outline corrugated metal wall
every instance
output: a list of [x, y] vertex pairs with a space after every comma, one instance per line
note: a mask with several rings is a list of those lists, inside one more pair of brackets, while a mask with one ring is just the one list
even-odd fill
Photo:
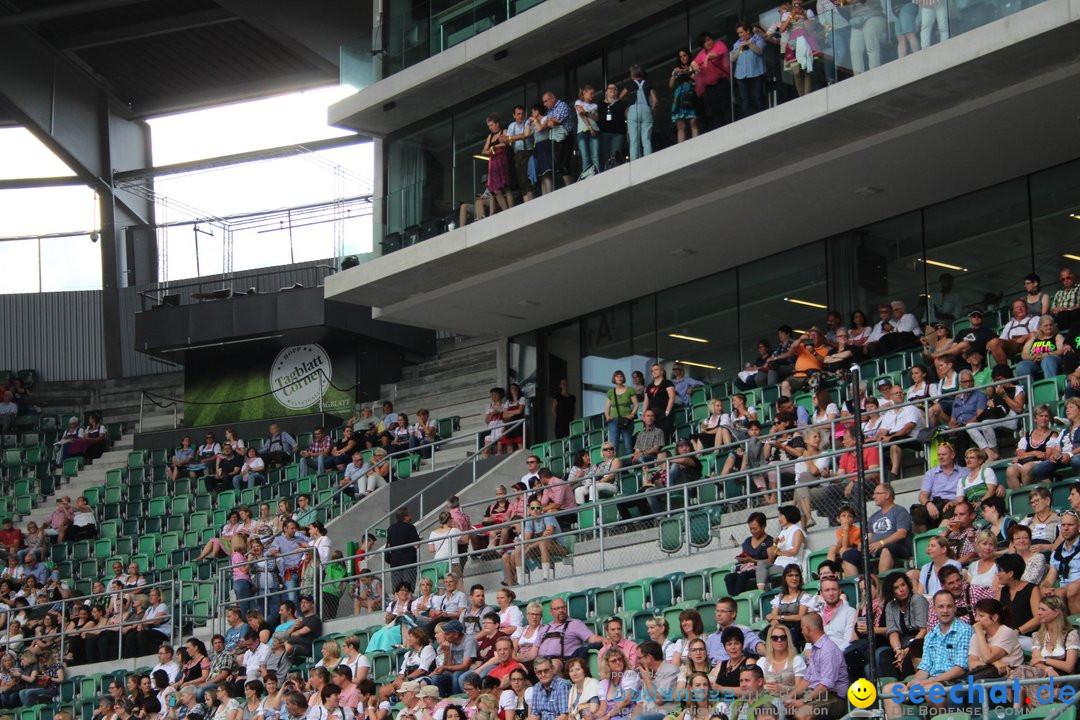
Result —
[[[0, 294], [0, 369], [16, 370], [35, 368], [46, 382], [101, 379], [105, 377], [100, 291]], [[155, 284], [121, 289], [119, 298], [123, 375], [129, 377], [173, 371], [179, 367], [135, 351], [134, 314], [150, 306], [150, 301], [140, 296], [140, 291], [156, 297], [161, 294], [180, 294], [182, 303], [199, 302], [191, 298], [191, 293], [212, 291], [227, 287], [239, 294], [254, 286], [260, 293], [271, 293], [299, 282], [309, 288], [320, 285], [330, 270], [320, 266], [337, 265], [333, 259], [233, 273], [230, 277], [219, 275], [164, 284]]]
[[16, 371], [29, 368], [36, 369], [44, 380], [84, 380], [104, 378], [105, 372], [100, 291], [13, 294], [0, 294], [0, 368]]

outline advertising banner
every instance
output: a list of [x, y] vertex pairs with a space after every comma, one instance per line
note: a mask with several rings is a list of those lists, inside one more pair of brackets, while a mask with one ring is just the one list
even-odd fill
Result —
[[256, 420], [272, 417], [299, 415], [320, 411], [350, 417], [354, 409], [355, 357], [352, 351], [325, 347], [319, 344], [303, 344], [262, 352], [227, 353], [211, 351], [194, 357], [189, 353], [185, 363], [185, 425], [197, 426]]

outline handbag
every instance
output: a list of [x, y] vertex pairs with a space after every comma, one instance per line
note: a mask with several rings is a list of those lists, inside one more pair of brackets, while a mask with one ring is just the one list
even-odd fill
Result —
[[[631, 430], [633, 426], [633, 422], [632, 418], [625, 417], [620, 414], [619, 403], [619, 395], [612, 389], [613, 403], [615, 412], [618, 416], [616, 419], [616, 425], [617, 429], [622, 431]], [[629, 394], [631, 390], [627, 390], [624, 394]]]
[[973, 680], [996, 679], [1001, 677], [1001, 673], [995, 665], [991, 664], [983, 664], [969, 670], [969, 675]]

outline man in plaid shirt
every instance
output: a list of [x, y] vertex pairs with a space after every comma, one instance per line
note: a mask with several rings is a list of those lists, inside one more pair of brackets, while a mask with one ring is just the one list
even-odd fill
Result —
[[[992, 588], [974, 585], [964, 580], [960, 568], [952, 565], [945, 565], [938, 571], [938, 575], [942, 589], [948, 591], [953, 597], [953, 616], [957, 619], [970, 625], [974, 624], [974, 607], [977, 602], [983, 599], [996, 599], [997, 595]], [[928, 627], [932, 628], [938, 621], [935, 606], [931, 606], [928, 616]]]
[[329, 456], [332, 445], [330, 438], [325, 432], [323, 426], [318, 426], [314, 429], [312, 441], [307, 450], [301, 451], [301, 470], [303, 475], [319, 474], [324, 472], [324, 464]]
[[555, 675], [553, 664], [549, 658], [540, 655], [534, 662], [534, 669], [539, 681], [533, 688], [533, 699], [528, 720], [569, 720], [568, 707], [571, 684], [568, 680]]
[[[891, 694], [900, 689], [906, 697], [913, 686], [920, 686], [924, 690], [936, 684], [947, 685], [964, 677], [968, 671], [969, 646], [973, 631], [970, 625], [955, 618], [956, 607], [953, 594], [943, 588], [933, 598], [933, 613], [938, 617], [938, 623], [925, 637], [921, 662], [911, 682], [906, 684], [900, 683], [887, 687], [886, 691]], [[892, 699], [885, 699], [885, 711], [890, 718], [899, 718], [903, 712], [901, 706]], [[927, 698], [926, 703], [934, 704]]]
[[1050, 311], [1054, 316], [1059, 328], [1076, 331], [1080, 326], [1080, 308], [1080, 286], [1076, 286], [1076, 276], [1071, 268], [1066, 267], [1061, 269], [1059, 276], [1062, 288], [1056, 292], [1052, 298]]

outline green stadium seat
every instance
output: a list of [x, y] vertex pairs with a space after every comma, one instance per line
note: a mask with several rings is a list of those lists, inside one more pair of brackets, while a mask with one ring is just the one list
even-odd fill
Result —
[[689, 541], [690, 545], [696, 548], [704, 548], [711, 544], [712, 540], [711, 523], [710, 516], [707, 510], [699, 510], [689, 513]]
[[829, 552], [829, 548], [823, 548], [823, 549], [812, 551], [807, 558], [807, 563], [808, 575], [813, 578], [817, 578], [817, 571], [820, 565], [827, 559]]
[[682, 576], [680, 584], [680, 597], [683, 602], [695, 602], [703, 600], [708, 596], [708, 576], [706, 571], [696, 571], [698, 572], [687, 573]]
[[176, 532], [168, 532], [161, 535], [159, 545], [162, 552], [169, 553], [182, 547], [181, 538]]
[[14, 510], [16, 515], [23, 516], [29, 515], [33, 509], [33, 497], [28, 495], [20, 495], [15, 497], [15, 505]]
[[759, 590], [751, 590], [734, 597], [737, 607], [736, 623], [743, 625], [748, 625], [753, 622], [755, 609], [759, 597], [763, 592]]
[[623, 584], [621, 589], [622, 599], [622, 611], [632, 613], [637, 612], [646, 608], [650, 603], [649, 590], [650, 583], [656, 578], [649, 577], [639, 580]]
[[5, 467], [21, 467], [22, 463], [23, 455], [21, 450], [16, 448], [11, 448], [4, 451], [4, 461], [3, 463]]
[[914, 556], [916, 567], [921, 567], [930, 560], [926, 552], [926, 546], [930, 538], [940, 535], [940, 530], [935, 529], [915, 535], [914, 540]]
[[200, 511], [190, 514], [188, 526], [190, 530], [198, 532], [203, 530], [211, 526], [211, 519], [210, 514], [204, 511]]
[[669, 554], [674, 554], [679, 552], [683, 549], [685, 536], [683, 524], [681, 517], [666, 517], [661, 520], [659, 526], [659, 545], [662, 552]]
[[128, 453], [127, 468], [140, 469], [146, 467], [147, 457], [145, 451], [133, 451]]
[[666, 607], [675, 603], [681, 588], [681, 584], [682, 572], [674, 572], [663, 577], [654, 579], [650, 582], [649, 589], [650, 603], [655, 608], [661, 608]]
[[593, 598], [595, 613], [597, 617], [607, 617], [615, 614], [618, 608], [621, 604], [621, 584], [614, 584], [606, 587], [596, 589]]
[[157, 552], [158, 542], [158, 536], [156, 535], [147, 534], [139, 537], [137, 544], [138, 552], [147, 556], [152, 555]]
[[102, 537], [94, 542], [94, 557], [97, 559], [106, 559], [114, 554], [114, 538], [110, 537]]
[[169, 498], [165, 497], [152, 497], [149, 502], [147, 513], [148, 518], [159, 518], [168, 515], [169, 511], [168, 507], [169, 503]]
[[236, 493], [232, 490], [226, 490], [217, 494], [217, 509], [226, 512], [236, 506]]

